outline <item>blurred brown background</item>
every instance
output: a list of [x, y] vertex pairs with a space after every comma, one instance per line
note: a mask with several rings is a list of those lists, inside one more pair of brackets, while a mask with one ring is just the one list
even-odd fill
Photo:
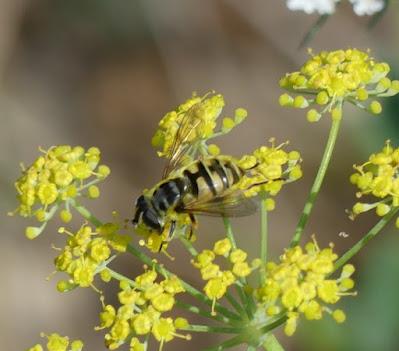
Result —
[[[33, 243], [25, 239], [22, 231], [29, 221], [4, 215], [16, 206], [13, 182], [19, 175], [19, 162], [31, 163], [37, 154], [37, 145], [48, 147], [55, 144], [95, 145], [102, 149], [103, 162], [111, 166], [112, 175], [102, 187], [102, 197], [89, 205], [100, 217], [109, 218], [112, 210], [118, 210], [124, 218], [132, 218], [134, 199], [144, 187], [153, 186], [160, 178], [162, 164], [149, 144], [161, 116], [196, 91], [201, 94], [212, 89], [224, 94], [227, 104], [225, 114], [230, 114], [237, 106], [248, 108], [248, 120], [220, 142], [224, 154], [238, 155], [251, 150], [273, 136], [279, 141], [290, 140], [290, 148], [300, 150], [304, 159], [305, 178], [285, 189], [278, 198], [277, 208], [271, 215], [271, 257], [276, 258], [290, 239], [323, 150], [329, 122], [326, 117], [318, 124], [310, 125], [306, 122], [303, 111], [282, 109], [277, 102], [279, 94], [278, 80], [285, 72], [297, 69], [306, 58], [306, 50], [297, 50], [299, 42], [317, 17], [289, 11], [282, 0], [188, 0], [143, 0], [139, 1], [73, 0], [0, 0], [0, 182], [1, 186], [0, 297], [0, 350], [25, 350], [39, 340], [39, 331], [55, 332], [86, 340], [86, 350], [104, 350], [102, 334], [94, 331], [100, 306], [97, 294], [86, 288], [62, 295], [55, 290], [56, 278], [49, 282], [43, 279], [53, 271], [52, 261], [55, 254], [49, 244], [59, 242], [55, 225]], [[333, 322], [317, 323], [303, 322], [297, 336], [281, 339], [287, 350], [398, 350], [399, 234], [392, 229], [370, 245], [366, 253], [356, 259], [359, 296], [347, 300], [348, 322], [338, 328]], [[354, 202], [354, 190], [347, 181], [353, 163], [362, 161], [388, 138], [398, 145], [397, 98], [385, 104], [384, 116], [376, 118], [347, 108], [333, 163], [306, 234], [316, 232], [321, 246], [333, 240], [341, 253], [352, 245], [377, 219], [372, 215], [360, 216], [355, 223], [348, 220], [345, 212]], [[388, 12], [372, 30], [367, 29], [367, 18], [356, 17], [349, 4], [342, 4], [309, 45], [316, 50], [355, 47], [362, 49], [371, 48], [375, 57], [389, 61], [393, 69], [392, 76], [398, 80], [399, 36], [399, 16], [397, 3], [392, 1]], [[255, 257], [258, 244], [258, 217], [254, 217], [234, 221], [239, 243]], [[223, 234], [221, 220], [202, 220], [199, 243], [202, 248]], [[216, 336], [195, 336], [191, 343], [177, 341], [166, 345], [166, 350], [198, 350], [216, 341]], [[128, 275], [134, 275], [142, 265], [131, 257], [122, 257], [115, 266]], [[188, 257], [177, 242], [172, 249], [172, 254], [186, 258], [187, 265], [176, 269], [187, 278], [191, 269]], [[347, 239], [337, 235], [343, 231], [350, 235]]]

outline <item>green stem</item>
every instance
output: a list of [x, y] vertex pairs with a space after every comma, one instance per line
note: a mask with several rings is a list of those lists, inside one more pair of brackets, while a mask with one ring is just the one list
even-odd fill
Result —
[[194, 247], [191, 242], [186, 238], [182, 236], [179, 236], [180, 241], [182, 242], [184, 246], [191, 255], [192, 256], [194, 257], [198, 255], [198, 252]]
[[231, 325], [238, 322], [236, 322], [232, 321], [228, 318], [220, 314], [214, 315], [210, 312], [199, 308], [190, 304], [177, 300], [176, 301], [176, 306], [192, 313], [198, 314], [198, 315], [211, 319], [221, 322], [225, 324], [229, 324]]
[[126, 281], [133, 287], [137, 288], [137, 285], [135, 281], [113, 270], [108, 267], [105, 268], [109, 271], [109, 272], [112, 278], [117, 279], [115, 280], [121, 281], [125, 280]]
[[254, 346], [250, 345], [247, 347], [247, 351], [255, 351], [258, 349]]
[[181, 330], [197, 332], [203, 332], [208, 333], [208, 332], [212, 333], [233, 334], [239, 334], [241, 333], [243, 329], [238, 327], [221, 327], [217, 326], [197, 325], [190, 325], [185, 328], [182, 328]]
[[237, 312], [241, 315], [246, 315], [246, 311], [245, 310], [237, 301], [231, 293], [227, 292], [226, 292], [225, 296], [228, 301]]
[[246, 336], [241, 334], [238, 335], [228, 340], [223, 342], [216, 346], [204, 349], [204, 351], [221, 351], [238, 345], [242, 344], [246, 342]]
[[[261, 210], [260, 208], [261, 214], [261, 231], [260, 246], [261, 244], [260, 251], [260, 255], [261, 259], [264, 264], [267, 262], [268, 238], [268, 215], [266, 206], [266, 202], [267, 197], [265, 193], [262, 193], [261, 196]], [[264, 266], [263, 265], [260, 269], [260, 280], [261, 284], [265, 281], [266, 277], [266, 271]]]
[[263, 334], [265, 334], [275, 329], [281, 325], [285, 323], [288, 317], [285, 315], [283, 315], [283, 316], [259, 329], [259, 331]]
[[387, 214], [372, 228], [370, 230], [365, 236], [361, 239], [350, 249], [345, 253], [336, 261], [334, 266], [334, 270], [337, 270], [345, 264], [355, 255], [373, 238], [379, 233], [382, 229], [399, 211], [399, 207], [395, 207]]
[[301, 41], [298, 47], [298, 49], [302, 49], [303, 48], [311, 41], [314, 36], [322, 27], [327, 21], [331, 15], [327, 14], [322, 14], [316, 21], [308, 31], [304, 37]]
[[328, 139], [321, 162], [320, 166], [306, 202], [301, 216], [296, 228], [295, 233], [290, 246], [293, 247], [297, 245], [300, 241], [304, 228], [309, 218], [310, 214], [312, 210], [317, 196], [319, 192], [327, 170], [333, 151], [338, 134], [341, 120], [336, 118], [332, 123]]
[[237, 247], [233, 232], [231, 222], [229, 218], [223, 217], [223, 221], [226, 232], [226, 235], [228, 239], [229, 239], [231, 243], [233, 248], [236, 249]]
[[102, 224], [102, 222], [93, 215], [92, 216], [91, 212], [82, 205], [78, 204], [75, 199], [71, 199], [70, 202], [71, 206], [77, 210], [84, 218], [97, 227], [101, 226]]
[[281, 345], [277, 339], [273, 334], [269, 334], [262, 346], [263, 346], [264, 349], [268, 351], [284, 351], [284, 349]]

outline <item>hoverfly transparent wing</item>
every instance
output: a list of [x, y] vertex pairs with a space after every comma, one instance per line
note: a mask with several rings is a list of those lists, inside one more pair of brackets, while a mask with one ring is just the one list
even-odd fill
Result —
[[[200, 137], [195, 135], [195, 131], [200, 125], [204, 121], [196, 115], [195, 110], [198, 104], [194, 104], [184, 115], [175, 134], [173, 142], [167, 157], [168, 159], [165, 167], [163, 172], [162, 179], [166, 179], [172, 172], [182, 166], [182, 162], [184, 155], [188, 154], [192, 148], [195, 143], [200, 140]], [[190, 155], [195, 159], [196, 155]]]
[[239, 217], [251, 215], [257, 211], [258, 205], [252, 198], [247, 198], [241, 190], [232, 190], [230, 191], [226, 191], [226, 193], [215, 197], [206, 201], [200, 201], [194, 200], [184, 205], [183, 212], [208, 216], [231, 217]]

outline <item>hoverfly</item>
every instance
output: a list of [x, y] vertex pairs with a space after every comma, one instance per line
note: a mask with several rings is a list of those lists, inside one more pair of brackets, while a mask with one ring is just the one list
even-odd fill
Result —
[[[176, 221], [171, 214], [187, 214], [189, 219], [189, 239], [197, 225], [196, 215], [202, 215], [226, 217], [236, 217], [249, 215], [255, 212], [257, 208], [256, 203], [245, 195], [243, 191], [235, 186], [248, 171], [241, 168], [233, 157], [224, 155], [216, 156], [210, 156], [198, 150], [204, 150], [205, 138], [197, 133], [203, 121], [195, 111], [196, 105], [193, 105], [182, 118], [175, 134], [172, 145], [167, 156], [168, 160], [164, 170], [162, 180], [151, 189], [145, 192], [137, 199], [134, 218], [132, 221], [135, 227], [142, 226], [160, 235], [164, 235], [166, 239], [165, 244], [172, 238], [176, 229]], [[191, 156], [191, 161], [187, 163], [187, 155]], [[161, 244], [159, 250], [163, 249]], [[168, 233], [163, 232], [168, 229]]]

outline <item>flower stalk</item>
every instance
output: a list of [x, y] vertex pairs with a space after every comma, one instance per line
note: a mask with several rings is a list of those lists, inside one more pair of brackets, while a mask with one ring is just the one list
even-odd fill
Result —
[[291, 241], [290, 247], [294, 247], [299, 244], [302, 235], [305, 227], [307, 223], [317, 197], [319, 193], [328, 168], [333, 152], [334, 148], [337, 138], [340, 126], [341, 119], [333, 119], [332, 122], [328, 138], [323, 155], [319, 168], [312, 186], [300, 218], [295, 230], [295, 233]]

